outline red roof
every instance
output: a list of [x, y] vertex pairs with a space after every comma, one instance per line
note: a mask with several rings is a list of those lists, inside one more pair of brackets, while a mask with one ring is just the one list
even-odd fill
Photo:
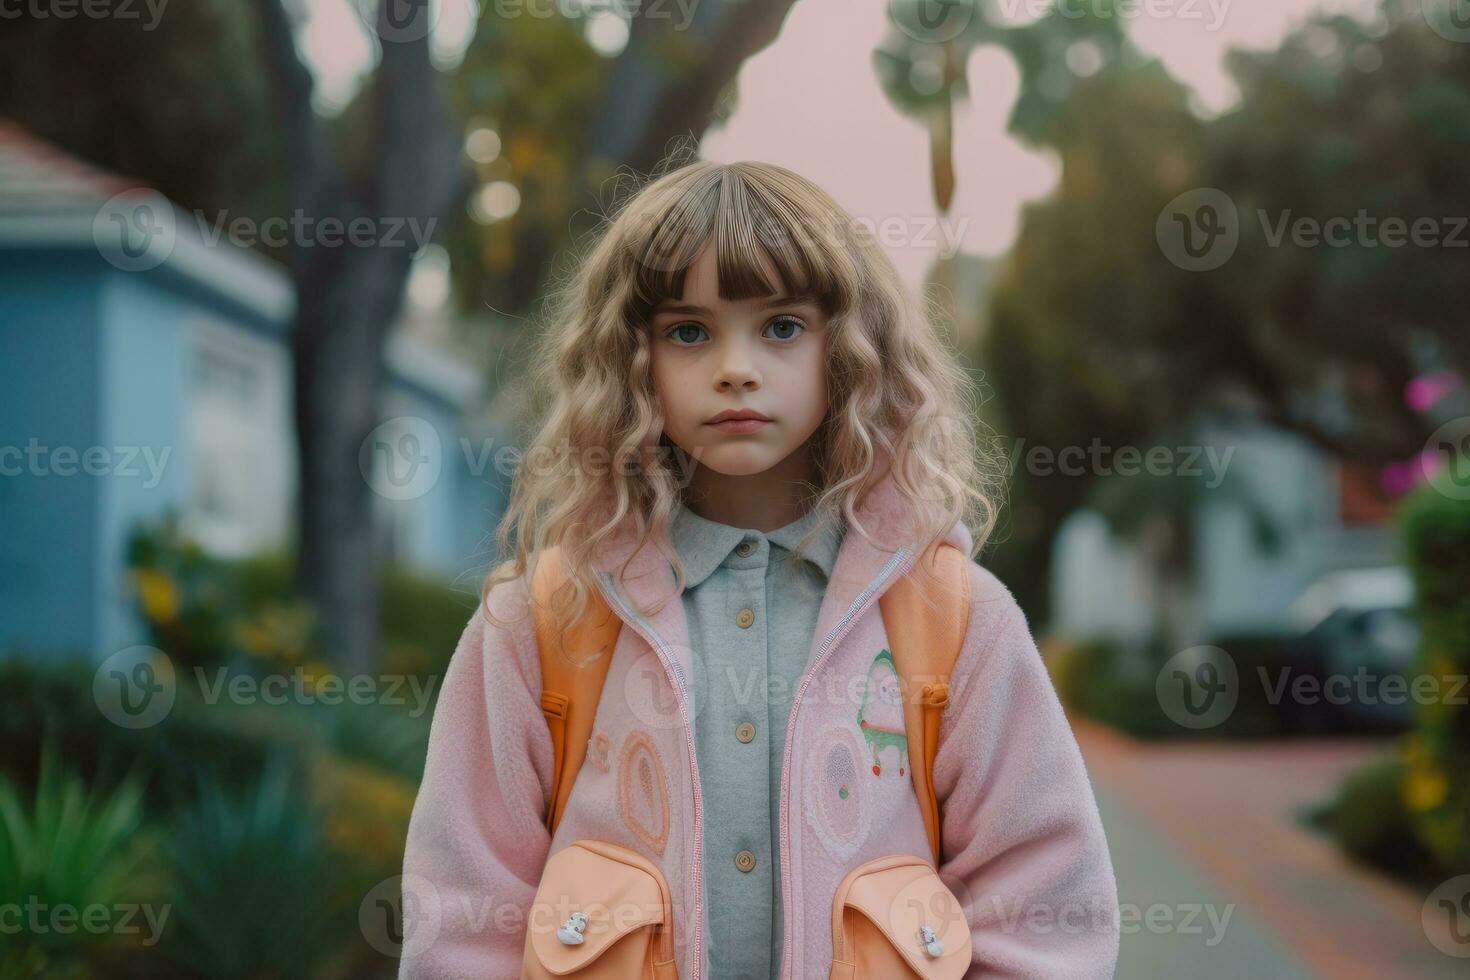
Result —
[[124, 190], [148, 186], [144, 181], [119, 176], [95, 166], [35, 135], [8, 118], [0, 117], [0, 212], [26, 212], [70, 210], [80, 207], [94, 208]]

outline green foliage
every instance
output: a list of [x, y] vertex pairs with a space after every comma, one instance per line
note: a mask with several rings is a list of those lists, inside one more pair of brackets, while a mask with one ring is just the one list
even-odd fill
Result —
[[117, 784], [118, 773], [135, 770], [147, 778], [147, 807], [156, 814], [192, 794], [194, 780], [199, 773], [210, 772], [236, 783], [251, 780], [262, 766], [271, 746], [293, 740], [299, 747], [302, 737], [277, 721], [252, 738], [231, 722], [228, 713], [201, 703], [188, 683], [180, 683], [178, 698], [168, 716], [155, 726], [134, 730], [118, 727], [101, 714], [93, 698], [93, 666], [78, 660], [14, 657], [0, 663], [0, 744], [5, 744], [5, 769], [23, 785], [36, 785], [41, 775], [29, 761], [40, 757], [43, 743], [49, 739], [88, 782], [105, 788]]
[[[216, 916], [232, 890], [222, 882], [213, 893], [203, 888], [218, 873], [252, 896], [268, 882], [240, 877], [253, 859], [283, 861], [260, 872], [265, 879], [285, 881], [282, 901], [294, 908], [320, 903], [319, 921], [306, 921], [281, 943], [306, 943], [308, 932], [321, 928], [320, 950], [302, 958], [322, 975], [382, 968], [343, 908], [401, 867], [403, 839], [427, 745], [431, 708], [405, 687], [401, 695], [408, 704], [265, 704], [203, 703], [193, 684], [180, 684], [172, 712], [154, 727], [131, 731], [108, 723], [92, 701], [90, 666], [83, 663], [15, 660], [0, 664], [0, 734], [13, 794], [54, 780], [34, 765], [47, 731], [98, 799], [114, 793], [136, 800], [150, 825], [189, 829], [168, 854], [169, 866], [158, 868], [160, 901], [172, 906], [162, 945], [120, 951], [99, 976], [155, 976], [163, 955], [170, 957], [169, 976], [199, 965], [206, 919], [200, 918], [176, 937], [185, 902]], [[242, 918], [235, 911], [208, 926], [208, 940], [233, 958], [252, 945], [250, 929], [265, 928], [266, 912]], [[197, 856], [225, 840], [234, 841], [206, 866]], [[0, 886], [21, 880], [0, 856]], [[20, 974], [14, 962], [0, 976], [65, 974], [55, 961], [47, 973]], [[178, 879], [180, 861], [196, 869], [196, 878]], [[297, 782], [283, 801], [288, 772]], [[313, 849], [312, 863], [300, 863], [300, 854]], [[243, 960], [223, 961], [243, 970]], [[198, 975], [229, 975], [201, 969]]]
[[[1238, 50], [1228, 61], [1242, 94], [1239, 104], [1216, 118], [1203, 118], [1192, 109], [1189, 93], [1156, 64], [1109, 54], [1091, 77], [1077, 77], [1062, 60], [1068, 26], [1044, 17], [1024, 30], [996, 37], [1021, 69], [1022, 87], [1010, 131], [1055, 151], [1062, 173], [1054, 194], [1025, 208], [1019, 237], [990, 296], [977, 362], [998, 381], [989, 423], [1036, 446], [1149, 445], [1167, 425], [1203, 410], [1244, 407], [1256, 418], [1303, 433], [1346, 460], [1377, 464], [1413, 458], [1436, 423], [1404, 404], [1405, 386], [1415, 376], [1442, 367], [1470, 375], [1470, 350], [1457, 297], [1463, 290], [1463, 248], [1384, 245], [1380, 233], [1312, 247], [1270, 239], [1280, 221], [1348, 219], [1433, 219], [1444, 237], [1470, 205], [1470, 177], [1462, 164], [1470, 130], [1470, 45], [1450, 43], [1432, 31], [1414, 5], [1388, 0], [1377, 23], [1324, 15], [1294, 31], [1277, 50]], [[1020, 468], [1006, 517], [1015, 532], [1003, 541], [993, 563], [1039, 613], [1043, 610], [1047, 543], [1064, 517], [1087, 499], [1090, 477], [1038, 477]], [[1189, 273], [1168, 260], [1156, 238], [1156, 223], [1174, 197], [1199, 188], [1220, 189], [1236, 207], [1240, 241], [1220, 268]]]
[[165, 651], [179, 668], [216, 668], [242, 658], [288, 667], [301, 664], [318, 654], [314, 612], [310, 605], [292, 594], [290, 557], [281, 551], [267, 551], [237, 562], [210, 555], [184, 531], [176, 510], [154, 521], [138, 522], [130, 532], [126, 550], [128, 571], [140, 611], [151, 632], [151, 644]]
[[225, 696], [212, 705], [204, 701], [192, 679], [180, 682], [172, 711], [155, 726], [133, 730], [113, 725], [93, 702], [92, 667], [78, 661], [16, 658], [0, 663], [0, 742], [6, 746], [6, 769], [20, 786], [34, 786], [41, 776], [33, 761], [41, 757], [43, 743], [51, 742], [88, 783], [105, 789], [118, 785], [120, 773], [135, 772], [147, 782], [145, 804], [152, 814], [163, 814], [192, 800], [202, 777], [238, 791], [252, 785], [271, 755], [290, 754], [300, 766], [325, 750], [415, 782], [421, 776], [439, 677], [408, 677], [391, 693], [396, 703], [357, 703], [345, 696], [340, 703], [233, 704]]
[[1047, 663], [1059, 696], [1068, 709], [1140, 737], [1164, 738], [1183, 733], [1161, 710], [1155, 691], [1154, 671], [1139, 662], [1139, 653], [1111, 640], [1090, 639], [1058, 648], [1049, 654]]
[[479, 592], [457, 587], [436, 577], [414, 572], [392, 564], [382, 571], [380, 619], [386, 670], [441, 677], [465, 627], [480, 600]]
[[[1062, 180], [1053, 197], [1028, 208], [1004, 278], [992, 297], [991, 325], [982, 359], [1007, 381], [1000, 391], [1007, 422], [1034, 443], [1077, 445], [1098, 434], [1113, 445], [1142, 442], [1165, 425], [1236, 391], [1252, 395], [1270, 420], [1327, 441], [1345, 455], [1371, 460], [1404, 459], [1419, 449], [1430, 427], [1403, 406], [1403, 386], [1422, 369], [1421, 347], [1435, 337], [1448, 366], [1470, 367], [1456, 295], [1461, 282], [1457, 248], [1389, 247], [1353, 232], [1345, 243], [1309, 247], [1270, 238], [1280, 221], [1374, 218], [1442, 218], [1465, 213], [1470, 185], [1459, 162], [1470, 125], [1454, 108], [1470, 99], [1470, 46], [1445, 43], [1418, 16], [1390, 3], [1384, 27], [1369, 26], [1347, 17], [1322, 17], [1289, 36], [1278, 51], [1236, 51], [1229, 62], [1243, 93], [1239, 106], [1211, 121], [1193, 115], [1185, 91], [1153, 64], [1125, 65], [1073, 85], [1045, 139], [1060, 154]], [[1234, 254], [1217, 269], [1187, 273], [1165, 258], [1154, 225], [1173, 197], [1195, 188], [1218, 188], [1238, 209], [1239, 242]], [[1324, 426], [1309, 408], [1327, 387], [1339, 395], [1343, 425]]]
[[1459, 695], [1415, 701], [1416, 729], [1407, 746], [1404, 791], [1413, 817], [1416, 836], [1446, 869], [1470, 869], [1470, 707], [1464, 678], [1470, 675], [1470, 501], [1457, 500], [1426, 485], [1408, 499], [1400, 517], [1407, 560], [1415, 586], [1415, 613], [1422, 626], [1422, 643], [1414, 673], [1436, 678], [1440, 691]]
[[[211, 672], [225, 665], [262, 674], [322, 663], [323, 651], [315, 630], [315, 612], [295, 591], [293, 554], [285, 549], [265, 550], [235, 561], [209, 555], [183, 529], [175, 512], [155, 521], [137, 523], [129, 535], [126, 558], [139, 610], [149, 628], [153, 645], [167, 653], [179, 669], [203, 668]], [[380, 614], [385, 671], [435, 677], [441, 675], [480, 596], [439, 578], [389, 563], [380, 571]]]
[[1276, 737], [1291, 733], [1289, 703], [1271, 704], [1265, 685], [1259, 683], [1259, 670], [1275, 671], [1288, 661], [1291, 642], [1274, 634], [1219, 636], [1209, 644], [1224, 649], [1234, 663], [1239, 677], [1239, 697], [1230, 714], [1217, 725], [1199, 729], [1183, 727], [1166, 715], [1159, 702], [1157, 677], [1174, 652], [1157, 640], [1138, 649], [1115, 640], [1098, 638], [1059, 645], [1048, 653], [1047, 664], [1060, 699], [1071, 710], [1142, 738], [1230, 739]]
[[569, 245], [569, 209], [588, 177], [567, 164], [576, 159], [597, 99], [607, 81], [610, 63], [587, 43], [581, 17], [549, 16], [501, 17], [487, 9], [461, 66], [448, 78], [450, 100], [457, 118], [466, 119], [468, 129], [490, 128], [500, 138], [501, 152], [491, 161], [475, 164], [477, 186], [503, 179], [515, 185], [521, 198], [514, 216], [483, 226], [462, 209], [448, 228], [456, 290], [464, 307], [505, 309], [507, 277], [518, 250], [531, 242], [549, 258]]
[[1374, 763], [1355, 773], [1344, 782], [1335, 799], [1307, 813], [1309, 822], [1326, 831], [1352, 856], [1415, 883], [1431, 887], [1443, 878], [1443, 871], [1436, 866], [1434, 857], [1418, 841], [1413, 830], [1413, 818], [1405, 806], [1401, 789], [1406, 775], [1404, 763], [1394, 755]]
[[181, 814], [164, 848], [173, 882], [174, 915], [162, 953], [182, 968], [211, 978], [312, 978], [334, 947], [352, 928], [356, 906], [333, 883], [339, 880], [337, 860], [326, 839], [321, 814], [293, 790], [288, 768], [277, 760], [267, 767], [258, 784], [241, 793], [229, 791], [213, 781], [205, 781], [194, 804]]
[[[1211, 126], [1212, 165], [1208, 183], [1228, 192], [1241, 210], [1241, 240], [1235, 256], [1208, 280], [1215, 295], [1241, 294], [1246, 303], [1235, 343], [1264, 361], [1254, 384], [1275, 403], [1336, 371], [1353, 370], [1356, 382], [1342, 394], [1362, 445], [1376, 454], [1408, 456], [1428, 434], [1403, 411], [1401, 392], [1419, 367], [1412, 346], [1420, 335], [1442, 337], [1448, 363], [1467, 366], [1458, 305], [1452, 299], [1461, 281], [1457, 248], [1386, 245], [1380, 228], [1348, 234], [1330, 246], [1306, 247], [1270, 241], [1270, 229], [1255, 214], [1326, 222], [1334, 218], [1435, 219], [1463, 213], [1470, 191], [1460, 160], [1470, 127], [1459, 107], [1470, 99], [1470, 51], [1433, 33], [1418, 13], [1388, 2], [1383, 26], [1369, 26], [1348, 17], [1323, 17], [1292, 34], [1275, 52], [1234, 52], [1229, 63], [1244, 92], [1240, 107]], [[1282, 337], [1248, 333], [1248, 328], [1268, 326]]]
[[92, 975], [108, 955], [127, 943], [120, 906], [153, 903], [161, 890], [154, 855], [156, 836], [144, 826], [141, 781], [135, 774], [109, 790], [88, 789], [79, 777], [64, 770], [54, 746], [48, 744], [41, 753], [38, 780], [31, 798], [7, 776], [0, 773], [0, 906], [23, 910], [22, 928], [0, 942], [0, 977], [79, 977]]
[[[428, 737], [434, 704], [432, 699], [438, 692], [437, 677], [422, 678], [422, 686], [415, 690], [406, 683], [399, 693], [407, 705], [357, 704], [349, 702], [333, 706], [319, 706], [314, 709], [325, 745], [344, 759], [355, 759], [387, 772], [416, 781], [421, 777], [428, 746]], [[421, 695], [427, 700], [422, 704], [417, 703]]]

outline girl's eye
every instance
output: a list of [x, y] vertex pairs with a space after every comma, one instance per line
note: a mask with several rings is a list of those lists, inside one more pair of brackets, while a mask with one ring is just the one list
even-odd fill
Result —
[[772, 338], [781, 341], [792, 341], [802, 331], [806, 329], [804, 324], [797, 318], [790, 316], [781, 316], [773, 320], [767, 326], [767, 330], [774, 328], [777, 332]]
[[697, 333], [704, 333], [704, 328], [696, 323], [685, 323], [676, 326], [666, 335], [680, 345], [692, 345], [698, 343], [700, 338]]

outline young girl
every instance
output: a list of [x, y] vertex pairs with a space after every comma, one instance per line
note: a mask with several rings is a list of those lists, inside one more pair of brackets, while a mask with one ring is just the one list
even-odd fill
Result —
[[[691, 163], [655, 179], [626, 203], [592, 248], [558, 305], [538, 387], [551, 404], [518, 473], [499, 537], [502, 554], [515, 554], [492, 573], [445, 676], [405, 851], [401, 977], [632, 976], [731, 978], [861, 976], [1111, 978], [1118, 953], [1117, 898], [1113, 870], [1085, 766], [1020, 609], [1005, 586], [971, 559], [994, 524], [995, 489], [967, 427], [973, 393], [870, 234], [816, 185], [777, 165]], [[936, 868], [914, 783], [898, 673], [879, 599], [905, 575], [929, 589], [928, 560], [942, 544], [959, 548], [970, 597], [932, 766], [943, 858]], [[554, 562], [566, 584], [556, 595], [555, 622], [569, 628], [597, 598], [622, 622], [610, 655], [590, 737], [553, 835], [546, 829], [555, 768], [531, 604], [539, 561]], [[639, 913], [634, 895], [667, 901], [668, 919]], [[671, 944], [634, 946], [643, 928]]]

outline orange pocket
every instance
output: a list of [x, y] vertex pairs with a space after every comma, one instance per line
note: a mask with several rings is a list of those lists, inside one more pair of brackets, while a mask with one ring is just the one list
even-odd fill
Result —
[[653, 863], [626, 847], [587, 838], [572, 843], [547, 860], [530, 914], [521, 977], [536, 980], [565, 976], [606, 980], [678, 980], [674, 961], [673, 922], [670, 894], [663, 875]]
[[839, 885], [833, 903], [834, 952], [830, 980], [869, 980], [873, 978], [921, 978], [925, 980], [959, 980], [972, 963], [971, 935], [959, 901], [942, 881], [931, 863], [914, 855], [900, 854], [880, 857], [851, 870]]

